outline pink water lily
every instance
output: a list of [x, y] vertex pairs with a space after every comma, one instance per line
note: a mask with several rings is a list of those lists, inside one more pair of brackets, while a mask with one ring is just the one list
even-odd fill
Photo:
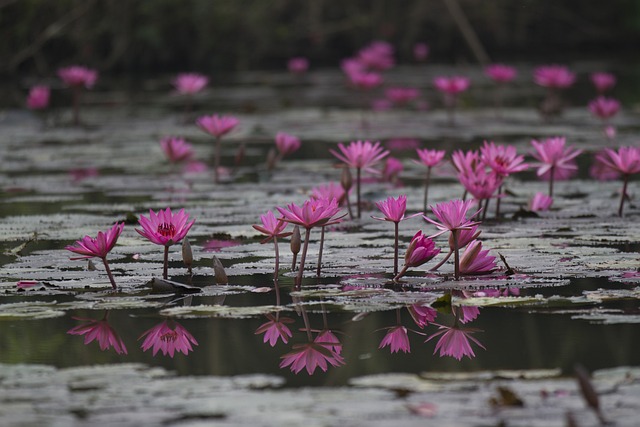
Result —
[[26, 103], [28, 108], [32, 110], [42, 110], [47, 108], [49, 104], [50, 96], [50, 90], [49, 86], [43, 85], [36, 85], [31, 88], [27, 97]]
[[448, 77], [444, 76], [441, 76], [434, 78], [433, 83], [434, 87], [439, 91], [449, 95], [456, 95], [467, 90], [470, 86], [470, 82], [469, 78], [461, 76], [454, 76]]
[[322, 184], [312, 188], [311, 193], [311, 198], [316, 199], [326, 199], [330, 200], [335, 198], [340, 206], [346, 201], [346, 192], [343, 186], [335, 182], [330, 182], [326, 184]]
[[420, 94], [419, 89], [412, 87], [391, 87], [385, 90], [385, 94], [386, 98], [390, 100], [393, 104], [404, 105], [418, 98]]
[[538, 166], [537, 175], [541, 176], [548, 172], [549, 174], [549, 196], [553, 198], [553, 182], [557, 174], [569, 172], [578, 169], [573, 159], [583, 152], [582, 150], [571, 147], [566, 147], [566, 139], [563, 137], [553, 137], [540, 142], [532, 139], [531, 143], [534, 148], [533, 157], [540, 161], [534, 166]]
[[345, 364], [344, 358], [331, 349], [330, 346], [313, 342], [302, 344], [297, 344], [293, 346], [293, 350], [285, 355], [281, 356], [282, 360], [280, 364], [280, 368], [290, 367], [291, 371], [297, 374], [304, 369], [311, 375], [319, 368], [326, 373], [329, 365], [337, 367]]
[[87, 89], [91, 89], [97, 80], [98, 74], [96, 70], [91, 69], [81, 66], [71, 66], [69, 67], [58, 69], [58, 75], [65, 85], [71, 88], [73, 100], [73, 123], [77, 126], [80, 122], [80, 113], [81, 93], [83, 88]]
[[515, 173], [523, 171], [529, 168], [528, 164], [524, 162], [524, 155], [518, 155], [515, 147], [510, 145], [504, 145], [496, 144], [492, 141], [484, 141], [483, 145], [480, 150], [481, 160], [482, 162], [498, 175], [505, 177]]
[[279, 251], [277, 239], [287, 237], [291, 235], [291, 232], [284, 232], [284, 231], [288, 225], [288, 223], [276, 218], [272, 211], [268, 211], [267, 213], [260, 216], [262, 225], [253, 225], [252, 227], [267, 236], [261, 243], [266, 243], [272, 240], [274, 241], [275, 258], [274, 281], [277, 283], [279, 268]]
[[400, 326], [391, 327], [387, 328], [388, 331], [382, 340], [379, 345], [379, 350], [387, 346], [389, 347], [391, 353], [396, 353], [402, 350], [405, 354], [410, 352], [410, 343], [407, 328], [403, 326], [399, 325]]
[[270, 320], [256, 328], [255, 335], [264, 334], [263, 340], [264, 344], [268, 342], [274, 348], [279, 338], [285, 345], [292, 336], [292, 332], [286, 325], [294, 322], [293, 319], [285, 317], [277, 317], [269, 314], [265, 316]]
[[431, 177], [432, 168], [440, 164], [443, 160], [446, 152], [443, 150], [416, 149], [419, 158], [419, 162], [414, 160], [414, 162], [426, 166], [426, 172], [424, 182], [423, 213], [427, 210], [428, 200], [428, 195]]
[[186, 355], [193, 350], [193, 345], [198, 345], [197, 341], [182, 325], [171, 319], [167, 319], [150, 329], [144, 332], [138, 339], [145, 338], [141, 347], [144, 352], [152, 348], [152, 353], [154, 357], [158, 351], [162, 351], [163, 355], [169, 355], [172, 359], [176, 352]]
[[489, 255], [489, 250], [482, 250], [482, 242], [475, 240], [468, 244], [460, 258], [460, 274], [465, 275], [477, 275], [488, 274], [495, 270], [497, 266], [495, 261], [496, 257]]
[[342, 353], [342, 345], [338, 338], [332, 331], [328, 329], [323, 329], [325, 330], [320, 331], [314, 340], [314, 343], [323, 345], [339, 355]]
[[300, 139], [297, 137], [287, 133], [283, 132], [277, 132], [275, 139], [275, 143], [277, 148], [279, 152], [281, 157], [291, 154], [299, 149], [301, 145]]
[[239, 124], [239, 120], [235, 117], [231, 116], [220, 116], [215, 114], [208, 116], [203, 116], [197, 119], [196, 124], [204, 131], [215, 137], [214, 162], [214, 178], [216, 183], [220, 183], [221, 169], [221, 138], [230, 132]]
[[123, 341], [112, 327], [108, 324], [108, 311], [101, 320], [77, 317], [71, 317], [75, 320], [86, 322], [86, 323], [74, 327], [67, 332], [67, 334], [74, 335], [84, 335], [84, 344], [87, 345], [94, 341], [97, 341], [102, 351], [105, 351], [113, 347], [117, 354], [128, 354], [126, 347]]
[[192, 95], [201, 91], [206, 87], [209, 81], [208, 77], [204, 75], [197, 73], [179, 73], [176, 77], [172, 82], [178, 93], [185, 95]]
[[451, 327], [439, 325], [439, 331], [429, 336], [425, 342], [432, 340], [433, 338], [440, 337], [435, 347], [434, 354], [440, 351], [440, 357], [447, 356], [451, 356], [460, 361], [464, 355], [470, 358], [475, 357], [470, 341], [484, 349], [486, 348], [477, 340], [471, 334], [478, 331], [477, 329], [463, 328], [459, 327], [457, 323]]
[[513, 80], [517, 76], [517, 72], [514, 67], [502, 64], [492, 64], [487, 66], [484, 71], [487, 76], [497, 83], [507, 83]]
[[427, 325], [433, 322], [437, 317], [438, 311], [429, 305], [425, 305], [421, 303], [417, 303], [408, 306], [407, 308], [413, 320], [418, 327], [423, 328]]
[[604, 154], [601, 158], [601, 161], [610, 168], [620, 173], [623, 178], [623, 188], [621, 194], [621, 199], [618, 212], [618, 216], [622, 216], [624, 201], [627, 196], [627, 189], [629, 177], [634, 174], [640, 173], [640, 147], [631, 147], [620, 147], [617, 151], [610, 149], [605, 149]]
[[528, 205], [528, 209], [533, 212], [537, 212], [546, 211], [550, 208], [553, 203], [553, 198], [541, 192], [537, 192], [529, 201]]
[[383, 77], [379, 73], [373, 72], [356, 72], [358, 73], [353, 73], [348, 76], [352, 85], [357, 88], [361, 90], [369, 90], [381, 85], [383, 82]]
[[558, 89], [563, 89], [572, 86], [576, 78], [575, 73], [571, 72], [566, 66], [558, 65], [546, 65], [537, 67], [534, 71], [534, 82], [538, 85], [544, 87]]
[[612, 117], [616, 115], [620, 109], [620, 102], [616, 99], [600, 96], [595, 99], [589, 102], [588, 107], [589, 111], [596, 117], [605, 121]]
[[173, 163], [177, 163], [188, 160], [193, 156], [193, 147], [182, 138], [176, 137], [164, 137], [160, 142], [161, 147], [168, 160]]
[[435, 247], [435, 243], [431, 238], [424, 235], [422, 231], [418, 231], [412, 239], [406, 251], [403, 269], [394, 277], [393, 281], [396, 282], [407, 272], [409, 268], [414, 268], [424, 264], [434, 258], [440, 251], [440, 249]]
[[[469, 229], [462, 229], [458, 231], [457, 244], [460, 249], [464, 247], [474, 240], [478, 238], [481, 233], [476, 224]], [[445, 256], [435, 267], [431, 268], [431, 271], [435, 271], [439, 269], [450, 257], [454, 253], [455, 249], [455, 243], [453, 239], [453, 233], [450, 233], [448, 241], [449, 247], [449, 252]]]
[[616, 85], [616, 78], [613, 74], [605, 72], [595, 72], [590, 75], [590, 79], [599, 94], [602, 94]]

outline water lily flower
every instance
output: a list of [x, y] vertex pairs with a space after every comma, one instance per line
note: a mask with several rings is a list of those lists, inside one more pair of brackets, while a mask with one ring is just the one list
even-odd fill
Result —
[[420, 94], [419, 89], [412, 87], [391, 87], [385, 90], [385, 94], [386, 98], [394, 104], [399, 105], [404, 105], [418, 98]]
[[592, 164], [589, 170], [589, 175], [593, 178], [600, 181], [605, 181], [619, 179], [621, 175], [618, 171], [608, 166], [602, 159], [608, 157], [608, 155], [604, 149], [595, 153]]
[[537, 85], [548, 88], [560, 89], [564, 89], [572, 86], [576, 78], [575, 73], [571, 72], [566, 66], [558, 65], [543, 65], [545, 66], [540, 66], [534, 69], [534, 81]]
[[500, 84], [507, 83], [515, 79], [517, 75], [517, 71], [514, 67], [502, 64], [491, 64], [484, 69], [485, 74], [495, 82]]
[[288, 223], [276, 218], [272, 211], [269, 211], [265, 214], [260, 216], [262, 226], [258, 225], [251, 226], [267, 236], [261, 243], [266, 243], [272, 239], [274, 243], [275, 253], [275, 259], [274, 282], [277, 282], [279, 267], [279, 251], [277, 239], [287, 237], [291, 235], [291, 232], [284, 232], [288, 224]]
[[394, 224], [395, 235], [394, 244], [394, 269], [393, 273], [395, 277], [398, 273], [398, 258], [399, 222], [420, 215], [420, 212], [405, 218], [406, 206], [406, 195], [401, 195], [396, 198], [390, 197], [383, 201], [376, 202], [376, 205], [384, 215], [384, 217], [378, 217], [372, 216], [373, 219], [393, 222]]
[[413, 55], [415, 60], [419, 62], [422, 62], [426, 60], [429, 54], [430, 49], [428, 45], [429, 44], [427, 44], [423, 42], [419, 42], [414, 44], [413, 49]]
[[524, 155], [518, 155], [515, 147], [510, 145], [502, 145], [496, 144], [492, 141], [484, 141], [483, 145], [480, 150], [481, 161], [494, 172], [499, 175], [505, 177], [518, 172], [528, 169], [529, 165], [524, 162]]
[[460, 274], [459, 261], [459, 251], [460, 247], [459, 240], [460, 230], [469, 230], [474, 226], [480, 224], [470, 219], [474, 217], [481, 211], [479, 209], [467, 219], [466, 217], [472, 203], [471, 199], [467, 201], [457, 200], [452, 200], [448, 202], [441, 203], [431, 208], [434, 214], [440, 222], [432, 220], [423, 215], [425, 220], [435, 225], [440, 231], [430, 237], [432, 238], [449, 231], [454, 244], [454, 270], [455, 279], [458, 280]]
[[347, 147], [341, 143], [338, 144], [339, 152], [332, 149], [329, 150], [333, 155], [350, 167], [356, 169], [357, 208], [357, 217], [361, 219], [361, 169], [371, 170], [372, 166], [378, 163], [389, 154], [389, 150], [385, 150], [380, 146], [380, 142], [371, 143], [370, 141], [359, 141], [352, 141]]
[[590, 75], [590, 79], [599, 94], [602, 94], [610, 89], [615, 86], [616, 82], [616, 78], [613, 74], [605, 72], [595, 72]]
[[336, 335], [332, 331], [328, 329], [323, 329], [325, 330], [320, 331], [314, 340], [314, 343], [323, 345], [333, 351], [339, 355], [342, 353], [342, 345]]
[[616, 115], [620, 109], [620, 102], [616, 99], [600, 96], [589, 102], [588, 107], [589, 111], [596, 117], [605, 121]]
[[337, 367], [345, 364], [344, 358], [331, 349], [330, 346], [313, 342], [308, 343], [293, 345], [293, 350], [285, 355], [281, 356], [282, 360], [280, 364], [280, 368], [290, 367], [291, 371], [297, 374], [304, 368], [310, 376], [319, 368], [326, 373], [329, 365]]
[[31, 87], [26, 101], [27, 107], [32, 110], [42, 110], [47, 108], [49, 104], [50, 96], [50, 90], [49, 86], [43, 85], [38, 85]]
[[293, 57], [288, 60], [287, 65], [289, 72], [296, 74], [302, 74], [308, 71], [309, 65], [309, 60], [304, 57]]
[[[479, 206], [484, 199], [486, 201], [483, 214], [483, 221], [488, 209], [489, 201], [502, 185], [504, 179], [503, 176], [497, 174], [492, 171], [488, 172], [481, 168], [479, 168], [472, 174], [459, 174], [458, 178], [466, 191], [470, 193], [479, 204]], [[497, 198], [501, 198], [501, 194], [498, 194]]]
[[161, 147], [166, 156], [170, 162], [177, 163], [188, 160], [193, 156], [193, 147], [182, 138], [176, 137], [164, 137], [160, 142]]
[[423, 328], [430, 323], [432, 323], [437, 317], [438, 311], [432, 307], [428, 305], [424, 305], [421, 303], [416, 303], [408, 306], [407, 308], [413, 320], [418, 327]]
[[540, 142], [534, 140], [530, 141], [534, 148], [532, 156], [539, 161], [538, 165], [537, 175], [540, 176], [548, 172], [549, 174], [549, 196], [553, 198], [553, 183], [556, 176], [567, 171], [573, 171], [578, 168], [572, 160], [580, 154], [582, 150], [571, 147], [565, 147], [566, 141], [565, 137], [553, 137]]
[[194, 350], [192, 345], [198, 345], [197, 340], [179, 323], [171, 319], [167, 319], [150, 329], [144, 332], [138, 339], [145, 337], [141, 347], [144, 352], [153, 347], [152, 353], [154, 357], [160, 349], [165, 356], [168, 354], [172, 359], [176, 352], [181, 352], [185, 355]]
[[102, 351], [105, 351], [113, 347], [117, 354], [128, 354], [126, 347], [123, 341], [112, 327], [108, 324], [108, 310], [101, 320], [77, 317], [71, 317], [75, 320], [86, 322], [88, 322], [81, 325], [76, 326], [69, 330], [66, 334], [75, 335], [85, 335], [84, 344], [87, 345], [94, 341], [97, 341]]
[[80, 121], [79, 112], [81, 92], [83, 88], [90, 89], [93, 87], [98, 78], [98, 74], [96, 70], [91, 69], [81, 66], [74, 65], [69, 67], [58, 69], [58, 75], [65, 85], [66, 85], [72, 89], [73, 99], [73, 112], [74, 124], [78, 125]]
[[172, 82], [176, 89], [180, 94], [189, 96], [197, 93], [203, 90], [207, 85], [209, 81], [208, 77], [204, 75], [197, 73], [179, 73]]
[[443, 150], [416, 149], [419, 159], [419, 161], [414, 160], [414, 162], [426, 166], [426, 171], [424, 185], [423, 212], [426, 212], [428, 203], [428, 193], [432, 168], [437, 166], [443, 161], [446, 152]]
[[326, 199], [330, 200], [335, 198], [340, 206], [346, 201], [346, 191], [342, 185], [334, 182], [330, 182], [326, 184], [322, 184], [312, 188], [311, 193], [311, 198], [316, 199]]
[[95, 239], [88, 235], [77, 241], [72, 245], [66, 246], [65, 249], [78, 254], [82, 256], [72, 258], [72, 260], [85, 259], [96, 257], [101, 258], [113, 289], [117, 288], [115, 281], [106, 259], [107, 255], [114, 247], [124, 227], [124, 222], [117, 223], [110, 229], [105, 232], [100, 231]]
[[366, 67], [377, 70], [386, 70], [393, 67], [395, 64], [393, 46], [386, 42], [382, 41], [374, 41], [358, 51], [357, 57], [360, 62]]
[[470, 85], [470, 79], [462, 76], [454, 76], [450, 77], [442, 76], [438, 76], [433, 81], [433, 85], [438, 91], [442, 93], [444, 100], [444, 104], [447, 110], [450, 124], [454, 124], [455, 117], [454, 115], [458, 97], [460, 94], [468, 89]]
[[[478, 238], [481, 233], [476, 224], [469, 229], [465, 229], [459, 230], [458, 235], [457, 243], [459, 248], [463, 248], [472, 241]], [[453, 238], [453, 234], [450, 233], [448, 241], [449, 247], [449, 251], [443, 259], [434, 267], [429, 270], [431, 271], [435, 271], [441, 267], [450, 257], [454, 253], [455, 249]]]
[[621, 147], [616, 151], [608, 148], [604, 150], [606, 154], [601, 157], [602, 162], [622, 175], [623, 179], [623, 188], [621, 194], [621, 199], [618, 212], [618, 216], [622, 216], [625, 198], [627, 197], [627, 188], [630, 175], [640, 173], [640, 148], [636, 147]]
[[461, 328], [457, 323], [451, 327], [439, 325], [439, 331], [429, 336], [425, 342], [427, 342], [439, 336], [434, 352], [435, 355], [440, 350], [439, 357], [450, 356], [460, 361], [464, 355], [471, 358], [476, 356], [471, 346], [470, 341], [484, 349], [486, 348], [475, 338], [470, 335], [478, 331], [477, 329], [465, 328]]
[[410, 352], [410, 343], [407, 328], [403, 326], [399, 325], [398, 326], [386, 328], [389, 330], [380, 343], [379, 349], [389, 346], [391, 353], [396, 353], [402, 350], [405, 354]]
[[529, 201], [528, 205], [528, 209], [533, 212], [548, 211], [553, 203], [553, 198], [541, 192], [537, 192]]
[[409, 268], [417, 267], [429, 261], [437, 255], [441, 250], [435, 247], [435, 242], [429, 237], [423, 235], [422, 231], [418, 231], [412, 239], [405, 254], [405, 259], [403, 269], [394, 277], [393, 281], [396, 282], [405, 274]]
[[383, 83], [383, 77], [379, 73], [371, 72], [356, 72], [358, 73], [353, 73], [348, 76], [352, 85], [358, 89], [363, 90], [369, 90], [379, 86]]
[[137, 229], [134, 230], [153, 243], [164, 246], [164, 261], [163, 278], [167, 280], [168, 260], [168, 251], [170, 246], [180, 242], [187, 234], [195, 222], [195, 219], [189, 222], [189, 214], [182, 209], [177, 214], [172, 214], [171, 209], [167, 208], [166, 210], [160, 210], [157, 214], [152, 210], [149, 211], [149, 219], [142, 214], [139, 219], [139, 223], [143, 230]]
[[465, 275], [475, 275], [488, 274], [495, 270], [497, 266], [495, 261], [496, 257], [489, 255], [489, 250], [482, 250], [482, 242], [475, 240], [468, 244], [460, 258], [460, 274]]
[[300, 139], [297, 137], [284, 132], [279, 132], [276, 134], [275, 141], [276, 147], [280, 154], [280, 158], [285, 156], [291, 154], [299, 149], [301, 145]]
[[285, 317], [277, 317], [267, 313], [266, 317], [270, 320], [256, 328], [255, 335], [264, 334], [263, 340], [264, 344], [268, 342], [274, 348], [279, 338], [285, 345], [292, 336], [292, 332], [286, 325], [294, 322], [293, 319]]
[[239, 124], [239, 120], [235, 117], [214, 114], [210, 116], [202, 116], [197, 119], [196, 124], [204, 131], [215, 137], [214, 164], [214, 177], [217, 184], [220, 180], [221, 140], [221, 138], [225, 135], [230, 132]]

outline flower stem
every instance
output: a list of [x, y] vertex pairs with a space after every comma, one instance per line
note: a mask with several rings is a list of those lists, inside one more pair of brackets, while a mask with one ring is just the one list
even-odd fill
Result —
[[447, 254], [437, 265], [430, 269], [430, 271], [435, 271], [439, 269], [450, 257], [453, 253], [453, 251], [452, 250], [447, 253]]
[[220, 179], [219, 172], [220, 163], [221, 151], [221, 138], [216, 136], [215, 141], [215, 147], [214, 168], [214, 179], [216, 184], [219, 183], [219, 177]]
[[401, 271], [393, 278], [393, 282], [398, 284], [398, 280], [405, 275], [408, 269], [409, 268], [405, 265]]
[[430, 182], [431, 166], [428, 166], [427, 169], [425, 177], [424, 191], [423, 208], [423, 214], [426, 214], [427, 210], [428, 199], [428, 195]]
[[347, 206], [349, 217], [351, 219], [355, 218], [354, 217], [350, 200], [348, 192], [350, 191], [346, 190], [345, 191], [345, 199]]
[[555, 168], [553, 165], [550, 169], [549, 184], [549, 197], [553, 197], [553, 184], [555, 172]]
[[496, 213], [495, 211], [496, 220], [498, 220], [498, 222], [500, 218], [500, 214], [501, 196], [500, 198], [502, 191], [502, 185], [500, 185], [498, 189], [498, 191], [496, 203]]
[[111, 283], [113, 289], [117, 289], [117, 285], [116, 284], [111, 270], [106, 259], [106, 257], [105, 257], [103, 258], [102, 258], [105, 268], [105, 270], [108, 276]]
[[168, 261], [169, 247], [170, 246], [166, 245], [164, 247], [164, 254], [163, 273], [163, 279], [167, 280], [168, 278]]
[[81, 88], [78, 86], [79, 87], [74, 86], [72, 90], [73, 104], [73, 122], [75, 126], [78, 126], [80, 122], [79, 113], [79, 108], [81, 92]]
[[357, 218], [360, 219], [361, 217], [361, 168], [356, 168], [356, 178], [357, 200]]
[[459, 230], [455, 229], [451, 231], [452, 233], [454, 249], [454, 276], [455, 280], [459, 280], [460, 275], [459, 254], [458, 242]]
[[301, 288], [302, 279], [304, 270], [304, 266], [309, 242], [310, 228], [306, 228], [304, 245], [303, 246], [299, 267], [298, 275], [296, 281], [296, 290], [300, 290]]
[[324, 241], [325, 231], [325, 227], [321, 227], [321, 236], [319, 250], [318, 260], [317, 265], [317, 269], [316, 273], [317, 277], [320, 277], [321, 273], [322, 258], [323, 252]]
[[[482, 214], [482, 216], [481, 220], [484, 221], [485, 221], [488, 210], [490, 199], [491, 198], [486, 198]], [[481, 206], [482, 204], [480, 201], [479, 205]]]
[[399, 232], [399, 222], [394, 222], [395, 233], [394, 244], [394, 262], [393, 273], [395, 277], [398, 273], [398, 254]]
[[629, 176], [629, 174], [624, 174], [623, 180], [624, 180], [620, 203], [618, 212], [618, 216], [622, 217], [624, 204], [624, 201], [626, 197], [627, 188]]
[[273, 240], [274, 244], [275, 254], [275, 258], [274, 277], [274, 281], [276, 288], [277, 286], [278, 279], [279, 265], [279, 250], [278, 246], [277, 237], [274, 236]]

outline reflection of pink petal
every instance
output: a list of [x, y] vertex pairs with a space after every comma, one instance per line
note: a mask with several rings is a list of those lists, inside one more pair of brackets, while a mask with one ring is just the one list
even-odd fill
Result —
[[17, 284], [16, 284], [19, 289], [27, 289], [35, 286], [39, 284], [40, 282], [32, 280], [20, 280], [22, 281], [18, 281]]
[[72, 180], [76, 182], [81, 181], [85, 179], [99, 176], [99, 172], [97, 168], [91, 167], [85, 168], [77, 168], [69, 170], [69, 175], [71, 176]]
[[142, 256], [138, 253], [134, 254], [132, 256], [133, 261], [134, 260], [139, 260], [141, 257]]
[[251, 292], [256, 293], [266, 293], [271, 291], [273, 289], [269, 287], [258, 287], [250, 290]]
[[419, 415], [425, 417], [434, 417], [437, 413], [437, 406], [431, 403], [424, 402], [419, 404], [413, 405], [407, 405], [407, 408], [414, 414]]
[[229, 247], [237, 246], [241, 243], [231, 240], [227, 240], [211, 239], [203, 244], [204, 250], [209, 251], [219, 252], [222, 248]]
[[621, 277], [626, 278], [639, 278], [640, 276], [640, 272], [638, 271], [627, 271], [629, 272], [624, 272]]

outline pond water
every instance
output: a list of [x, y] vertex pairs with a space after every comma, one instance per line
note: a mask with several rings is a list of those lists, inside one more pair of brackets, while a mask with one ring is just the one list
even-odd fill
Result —
[[[157, 142], [166, 135], [181, 135], [194, 145], [196, 159], [210, 163], [213, 140], [183, 118], [178, 97], [145, 93], [130, 103], [105, 93], [92, 95], [83, 115], [86, 126], [41, 126], [37, 118], [20, 111], [6, 111], [3, 116], [1, 233], [0, 278], [0, 366], [47, 366], [62, 369], [99, 365], [160, 367], [179, 376], [218, 377], [265, 375], [276, 378], [277, 388], [351, 387], [377, 375], [408, 374], [419, 376], [489, 372], [545, 372], [552, 377], [571, 378], [577, 363], [593, 370], [640, 366], [639, 243], [637, 181], [632, 180], [624, 217], [616, 216], [620, 181], [593, 181], [588, 172], [592, 154], [604, 144], [600, 126], [583, 107], [568, 108], [563, 116], [544, 122], [526, 101], [544, 96], [521, 81], [506, 98], [512, 105], [497, 119], [493, 109], [478, 106], [491, 88], [480, 83], [462, 104], [454, 127], [437, 105], [428, 111], [408, 109], [364, 113], [352, 107], [360, 102], [347, 92], [333, 73], [318, 73], [302, 85], [279, 84], [286, 76], [264, 74], [265, 85], [250, 76], [232, 88], [222, 88], [197, 99], [195, 106], [202, 114], [231, 109], [242, 124], [223, 141], [223, 183], [215, 184], [210, 170], [185, 173], [165, 160]], [[485, 138], [514, 145], [521, 154], [530, 153], [530, 140], [565, 134], [569, 142], [584, 150], [575, 178], [557, 183], [553, 209], [535, 214], [523, 211], [530, 196], [548, 188], [531, 170], [508, 179], [501, 218], [495, 219], [493, 208], [480, 226], [483, 246], [498, 261], [494, 273], [454, 280], [451, 261], [436, 272], [429, 272], [435, 261], [412, 269], [399, 284], [393, 284], [393, 224], [370, 218], [379, 213], [372, 203], [405, 193], [408, 213], [421, 211], [424, 169], [412, 162], [415, 145], [448, 150], [477, 148]], [[314, 185], [340, 181], [340, 169], [328, 149], [357, 138], [380, 139], [405, 166], [396, 182], [365, 174], [362, 220], [345, 217], [341, 223], [327, 228], [321, 275], [315, 278], [320, 230], [312, 229], [303, 287], [296, 289], [288, 238], [280, 239], [279, 291], [273, 287], [274, 244], [260, 244], [261, 236], [252, 227], [267, 210], [304, 201]], [[188, 236], [194, 255], [193, 276], [188, 276], [179, 245], [169, 248], [168, 279], [191, 286], [185, 290], [149, 285], [162, 276], [163, 250], [135, 233], [138, 216], [170, 206], [175, 211], [184, 208], [196, 221]], [[83, 237], [109, 228], [117, 221], [127, 221], [123, 232], [108, 258], [119, 288], [112, 292], [101, 261], [72, 260], [64, 247]], [[432, 205], [462, 196], [462, 189], [449, 165], [434, 171], [429, 196]], [[265, 163], [276, 132], [282, 130], [300, 136], [303, 148], [268, 170]], [[146, 332], [166, 321], [170, 328], [156, 343], [192, 338], [190, 348], [172, 355], [143, 349]], [[634, 114], [623, 112], [616, 120], [619, 138], [608, 146], [637, 145], [640, 122]], [[435, 227], [418, 217], [400, 223], [400, 259], [416, 231], [434, 235]], [[291, 332], [287, 344], [280, 338], [271, 346], [257, 329], [275, 318]], [[113, 341], [104, 349], [80, 333], [83, 324], [109, 335]], [[225, 285], [215, 283], [212, 257], [219, 258], [229, 279]], [[401, 69], [397, 81], [419, 81], [424, 70]], [[285, 356], [304, 351], [315, 355], [299, 366]], [[391, 345], [381, 346], [387, 333], [398, 332]], [[445, 336], [458, 340], [458, 347], [446, 345]], [[437, 239], [438, 247], [446, 247], [446, 236]], [[67, 110], [56, 121], [68, 120]]]

